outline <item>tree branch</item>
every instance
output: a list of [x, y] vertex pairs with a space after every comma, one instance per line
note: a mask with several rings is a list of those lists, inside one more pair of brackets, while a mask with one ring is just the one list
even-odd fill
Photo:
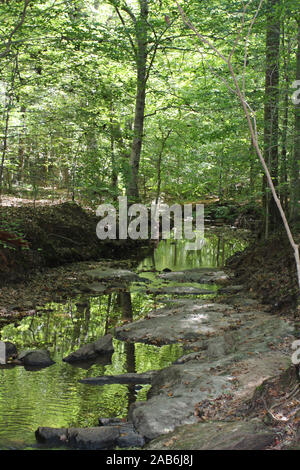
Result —
[[126, 24], [124, 19], [120, 12], [119, 8], [116, 6], [115, 5], [115, 9], [119, 18], [121, 22], [125, 28], [125, 30], [129, 40], [134, 53], [135, 57], [137, 56], [137, 49], [129, 32], [126, 31]]
[[27, 9], [31, 0], [24, 0], [24, 7], [19, 21], [11, 32], [5, 45], [5, 49], [6, 50], [1, 53], [0, 54], [0, 58], [3, 58], [7, 56], [10, 52], [11, 45], [13, 36], [15, 35], [17, 31], [21, 28], [25, 20], [26, 16]]

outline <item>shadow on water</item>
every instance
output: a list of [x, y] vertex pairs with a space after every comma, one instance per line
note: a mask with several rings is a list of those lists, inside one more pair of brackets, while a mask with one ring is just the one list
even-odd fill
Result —
[[[62, 362], [62, 358], [83, 345], [104, 335], [113, 328], [126, 322], [142, 318], [150, 311], [161, 306], [160, 301], [153, 295], [148, 295], [132, 286], [132, 289], [117, 290], [108, 295], [94, 296], [81, 295], [60, 303], [50, 303], [38, 309], [36, 315], [25, 318], [18, 323], [11, 323], [1, 329], [1, 339], [15, 343], [19, 351], [26, 349], [47, 348], [56, 363], [50, 367], [36, 371], [29, 371], [20, 366], [0, 366], [0, 449], [29, 448], [35, 446], [34, 432], [39, 426], [60, 427], [84, 427], [98, 425], [98, 417], [113, 417], [126, 418], [130, 405], [137, 400], [146, 400], [150, 385], [110, 385], [91, 387], [78, 382], [82, 378], [105, 375], [117, 375], [128, 372], [142, 372], [166, 367], [178, 359], [183, 353], [182, 346], [175, 344], [158, 347], [139, 343], [133, 344], [122, 342], [114, 339], [114, 352], [109, 361], [78, 367]], [[215, 267], [223, 265], [227, 257], [245, 247], [246, 243], [245, 239], [230, 237], [226, 239], [212, 233], [201, 252], [187, 252], [184, 248], [184, 241], [162, 241], [151, 257], [147, 259], [139, 266], [138, 270], [187, 269], [205, 266]]]

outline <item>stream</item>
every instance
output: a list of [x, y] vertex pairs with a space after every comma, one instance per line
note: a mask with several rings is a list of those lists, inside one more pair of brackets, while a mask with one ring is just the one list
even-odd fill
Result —
[[105, 375], [115, 375], [130, 372], [140, 373], [152, 370], [162, 369], [177, 361], [184, 353], [183, 345], [179, 343], [164, 345], [160, 347], [140, 342], [132, 343], [114, 339], [114, 352], [110, 363], [100, 363], [78, 367], [62, 362], [63, 358], [79, 347], [96, 339], [129, 320], [137, 320], [145, 317], [151, 310], [163, 308], [168, 299], [176, 297], [176, 288], [181, 298], [211, 299], [217, 291], [219, 285], [171, 281], [167, 283], [167, 288], [172, 290], [164, 292], [165, 283], [157, 279], [156, 273], [201, 268], [215, 268], [224, 266], [227, 258], [244, 249], [248, 242], [249, 234], [245, 231], [220, 228], [206, 230], [206, 242], [201, 251], [186, 251], [185, 246], [186, 241], [162, 240], [149, 258], [144, 258], [135, 271], [144, 279], [146, 283], [132, 283], [128, 289], [118, 289], [108, 294], [92, 295], [82, 294], [70, 297], [67, 301], [49, 303], [39, 307], [36, 314], [4, 326], [1, 331], [1, 340], [13, 342], [17, 347], [18, 351], [37, 348], [47, 348], [56, 364], [43, 369], [32, 371], [20, 366], [12, 365], [0, 366], [0, 449], [38, 449], [34, 433], [39, 426], [50, 427], [84, 427], [97, 426], [99, 418], [108, 417], [126, 418], [130, 406], [133, 402], [146, 400], [150, 385], [105, 385], [101, 387], [91, 387], [79, 383], [80, 379]]

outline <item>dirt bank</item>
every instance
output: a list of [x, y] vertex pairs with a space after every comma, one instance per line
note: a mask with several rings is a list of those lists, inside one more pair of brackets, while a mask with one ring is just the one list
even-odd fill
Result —
[[94, 212], [85, 210], [74, 203], [63, 203], [58, 205], [48, 206], [40, 206], [35, 208], [31, 206], [15, 207], [0, 207], [0, 232], [9, 232], [28, 242], [28, 248], [23, 245], [17, 245], [13, 246], [0, 240], [0, 284], [21, 281], [30, 273], [35, 273], [46, 267], [54, 267], [69, 263], [106, 258], [120, 259], [133, 254], [138, 257], [140, 253], [143, 258], [142, 248], [146, 246], [139, 241], [125, 240], [110, 240], [100, 241], [96, 235], [96, 226], [99, 221]]
[[[270, 305], [270, 309], [275, 312], [278, 311], [287, 313], [288, 311], [297, 315], [296, 309], [299, 296], [299, 292], [297, 284], [296, 267], [293, 253], [285, 233], [278, 233], [266, 241], [255, 241], [242, 253], [237, 253], [227, 261], [227, 267], [234, 271], [235, 275], [241, 283], [245, 284], [252, 292], [256, 294], [262, 303]], [[300, 241], [299, 232], [296, 238]]]

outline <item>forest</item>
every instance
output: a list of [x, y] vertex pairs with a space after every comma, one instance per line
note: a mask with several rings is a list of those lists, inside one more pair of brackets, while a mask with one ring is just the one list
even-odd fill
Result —
[[[102, 450], [105, 464], [109, 455], [122, 460], [123, 456], [155, 454], [164, 449], [187, 465], [197, 465], [197, 450], [300, 450], [300, 256], [300, 0], [11, 0], [0, 0], [0, 450], [65, 449]], [[141, 235], [148, 223], [132, 216], [171, 206], [168, 236], [160, 226], [157, 237]], [[185, 228], [189, 216], [197, 238], [196, 212], [203, 207], [204, 238], [192, 248], [187, 237], [176, 237], [176, 224], [182, 215]], [[113, 210], [117, 215], [114, 239], [99, 236], [99, 219]], [[139, 227], [136, 238], [124, 235], [123, 218]], [[110, 232], [110, 217], [101, 225]], [[125, 217], [120, 204], [126, 198]]]

